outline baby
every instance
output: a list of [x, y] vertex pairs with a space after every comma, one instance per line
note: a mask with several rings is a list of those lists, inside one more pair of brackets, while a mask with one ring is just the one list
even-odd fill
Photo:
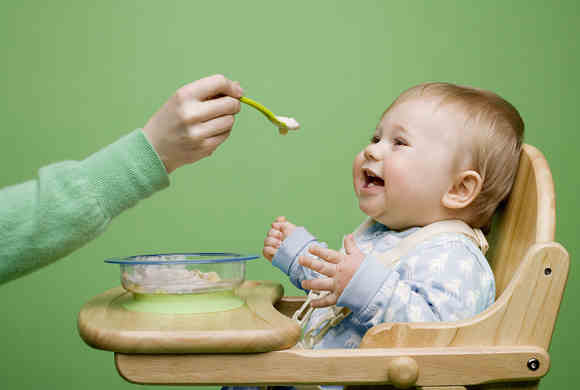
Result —
[[300, 346], [307, 348], [357, 348], [368, 328], [383, 322], [413, 322], [454, 321], [469, 318], [483, 311], [495, 300], [495, 287], [493, 275], [484, 255], [487, 243], [481, 230], [488, 232], [493, 213], [510, 191], [517, 169], [525, 126], [518, 112], [511, 104], [492, 92], [445, 83], [428, 83], [413, 87], [401, 94], [384, 113], [369, 144], [356, 157], [353, 164], [353, 182], [360, 209], [369, 217], [355, 232], [345, 237], [343, 250], [336, 251], [319, 242], [304, 228], [296, 226], [281, 216], [276, 219], [264, 242], [263, 255], [286, 274], [297, 287], [311, 291], [308, 302], [314, 310], [305, 307], [297, 316], [305, 330]]

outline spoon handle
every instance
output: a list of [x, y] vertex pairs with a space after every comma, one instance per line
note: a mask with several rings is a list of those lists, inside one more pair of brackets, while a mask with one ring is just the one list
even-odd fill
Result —
[[280, 133], [285, 129], [287, 133], [286, 125], [278, 120], [272, 111], [271, 111], [261, 104], [249, 98], [244, 96], [239, 99], [241, 102], [253, 107], [262, 113], [274, 124], [280, 129]]

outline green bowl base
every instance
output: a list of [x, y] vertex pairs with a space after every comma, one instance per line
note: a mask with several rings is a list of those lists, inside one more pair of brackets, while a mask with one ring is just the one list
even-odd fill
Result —
[[133, 294], [133, 299], [121, 304], [124, 308], [131, 311], [156, 313], [165, 314], [183, 314], [210, 313], [231, 310], [239, 307], [244, 304], [244, 300], [234, 294], [232, 289], [227, 291], [222, 291], [194, 294]]

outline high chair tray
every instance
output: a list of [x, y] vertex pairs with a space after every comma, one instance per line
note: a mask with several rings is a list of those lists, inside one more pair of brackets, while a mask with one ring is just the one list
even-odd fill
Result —
[[82, 307], [78, 317], [78, 328], [80, 335], [87, 344], [95, 348], [117, 352], [134, 354], [209, 353], [241, 353], [264, 352], [285, 349], [295, 345], [300, 335], [300, 328], [296, 322], [280, 313], [273, 306], [283, 295], [283, 287], [277, 283], [266, 281], [245, 281], [234, 293], [244, 300], [244, 304], [236, 309], [211, 313], [185, 314], [163, 314], [131, 311], [124, 308], [123, 304], [132, 299], [132, 293], [127, 292], [121, 287], [111, 289], [93, 298]]

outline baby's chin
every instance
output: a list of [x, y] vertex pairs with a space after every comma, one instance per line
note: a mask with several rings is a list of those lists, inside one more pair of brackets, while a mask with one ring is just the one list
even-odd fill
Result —
[[378, 212], [371, 207], [366, 206], [359, 201], [359, 209], [367, 216], [371, 218], [376, 221], [386, 225], [382, 220], [384, 220], [384, 217], [383, 217], [381, 212]]
[[359, 209], [366, 215], [371, 218], [375, 221], [387, 227], [392, 230], [399, 231], [404, 230], [412, 226], [412, 224], [406, 223], [402, 223], [391, 218], [383, 212], [378, 212], [371, 210], [365, 209], [365, 207], [359, 203]]

